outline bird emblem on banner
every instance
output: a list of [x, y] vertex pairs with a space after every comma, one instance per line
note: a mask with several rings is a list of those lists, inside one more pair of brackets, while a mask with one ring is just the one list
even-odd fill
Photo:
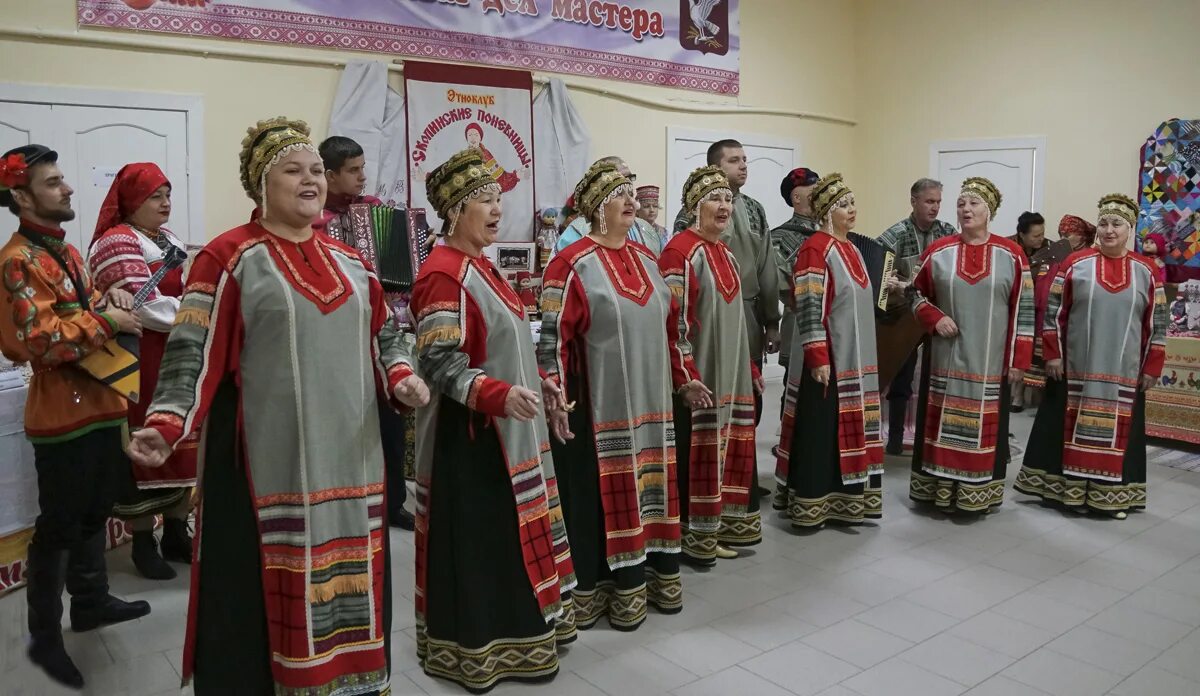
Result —
[[680, 0], [680, 43], [683, 48], [704, 53], [712, 53], [723, 55], [728, 52], [729, 38], [729, 0]]

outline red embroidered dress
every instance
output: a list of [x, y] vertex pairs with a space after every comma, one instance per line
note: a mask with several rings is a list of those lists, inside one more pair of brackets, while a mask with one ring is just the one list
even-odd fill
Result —
[[431, 403], [417, 412], [416, 604], [418, 655], [427, 674], [453, 680], [471, 689], [487, 689], [502, 680], [550, 677], [558, 671], [554, 620], [565, 613], [561, 594], [574, 586], [574, 572], [561, 509], [543, 408], [530, 422], [504, 416], [508, 392], [517, 385], [540, 394], [541, 381], [528, 320], [519, 297], [485, 256], [473, 258], [450, 246], [437, 246], [419, 271], [410, 306], [417, 324], [417, 347], [422, 375], [431, 386]]
[[665, 560], [660, 554], [679, 554], [680, 540], [672, 393], [697, 375], [688, 345], [679, 340], [679, 311], [649, 249], [631, 242], [613, 250], [585, 237], [554, 257], [543, 277], [542, 326], [538, 352], [541, 368], [559, 382], [578, 409], [571, 417], [575, 440], [555, 448], [557, 469], [563, 493], [563, 502], [579, 584], [573, 593], [578, 624], [586, 629], [607, 612], [611, 624], [627, 629], [635, 628], [645, 617], [647, 601], [661, 610], [676, 611], [683, 606], [677, 556]]
[[[681, 514], [684, 553], [700, 561], [715, 560], [717, 542], [738, 545], [754, 544], [761, 540], [761, 524], [755, 492], [757, 477], [754, 424], [753, 379], [757, 378], [757, 368], [753, 365], [745, 338], [745, 320], [738, 266], [730, 249], [722, 242], [709, 242], [691, 228], [673, 237], [658, 260], [659, 269], [680, 306], [680, 340], [690, 345], [699, 378], [712, 391], [715, 407], [691, 411], [688, 426], [687, 486], [683, 489], [685, 458], [680, 454]], [[677, 418], [677, 432], [683, 433]]]
[[302, 243], [280, 239], [253, 221], [216, 237], [195, 259], [163, 360], [158, 387], [146, 421], [174, 445], [205, 424], [204, 496], [198, 517], [197, 544], [183, 666], [185, 681], [196, 675], [197, 689], [256, 676], [230, 674], [231, 652], [259, 654], [267, 664], [276, 695], [357, 694], [387, 689], [388, 589], [385, 585], [384, 469], [378, 429], [376, 394], [391, 390], [411, 372], [411, 339], [391, 331], [379, 282], [353, 251], [317, 233]]
[[[151, 277], [162, 268], [166, 244], [184, 250], [184, 244], [167, 230], [145, 231], [123, 224], [113, 227], [100, 235], [93, 241], [88, 260], [98, 290], [103, 293], [112, 288], [122, 289], [136, 295]], [[143, 331], [140, 342], [139, 364], [141, 400], [129, 406], [129, 426], [134, 429], [141, 427], [157, 384], [162, 359], [183, 291], [183, 265], [167, 272], [137, 312]], [[199, 435], [192, 435], [180, 444], [164, 466], [157, 468], [133, 467], [133, 474], [139, 489], [192, 487], [196, 481], [196, 451]]]
[[[925, 441], [915, 449], [909, 495], [914, 499], [976, 512], [1001, 504], [1003, 498], [1004, 468], [1007, 464], [1008, 374], [1010, 369], [1027, 370], [1032, 359], [1034, 318], [1033, 283], [1024, 252], [1014, 241], [991, 234], [982, 244], [968, 244], [958, 235], [940, 239], [926, 250], [914, 283], [918, 294], [912, 310], [929, 333], [917, 429]], [[944, 316], [952, 317], [960, 330], [957, 336], [943, 339], [934, 329]]]

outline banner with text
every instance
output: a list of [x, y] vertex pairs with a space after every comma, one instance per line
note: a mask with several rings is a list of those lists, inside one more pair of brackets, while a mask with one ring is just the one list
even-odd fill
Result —
[[444, 60], [628, 81], [733, 95], [739, 90], [739, 45], [738, 0], [336, 0], [76, 0], [79, 25], [239, 39], [411, 56], [426, 60]]
[[404, 74], [407, 111], [410, 206], [428, 209], [432, 224], [435, 214], [426, 197], [425, 181], [427, 174], [457, 152], [467, 148], [476, 148], [501, 189], [503, 197], [503, 214], [498, 237], [500, 241], [528, 242], [533, 239], [535, 205], [534, 198], [532, 100], [532, 75], [527, 72], [406, 61]]

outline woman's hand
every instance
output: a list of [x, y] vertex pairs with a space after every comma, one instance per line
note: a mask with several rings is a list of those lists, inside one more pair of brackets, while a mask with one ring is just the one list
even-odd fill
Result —
[[552, 411], [567, 410], [567, 405], [565, 396], [555, 379], [551, 377], [548, 377], [541, 382], [542, 393], [546, 411], [548, 412]]
[[1024, 377], [1025, 371], [1021, 369], [1014, 368], [1010, 368], [1008, 372], [1008, 377], [1010, 384], [1016, 385], [1021, 383]]
[[948, 316], [944, 316], [936, 323], [935, 330], [938, 335], [944, 338], [951, 338], [957, 336], [959, 332], [957, 325], [952, 318]]
[[171, 448], [158, 430], [151, 428], [143, 428], [132, 433], [127, 452], [133, 463], [146, 468], [157, 468], [163, 466], [172, 453]]
[[405, 405], [411, 408], [425, 407], [430, 401], [430, 393], [427, 384], [419, 377], [415, 375], [408, 375], [397, 384], [394, 393], [395, 398]]
[[713, 406], [712, 392], [699, 380], [691, 380], [682, 387], [680, 391], [681, 396], [691, 409], [712, 408]]
[[109, 307], [104, 313], [117, 324], [119, 332], [142, 336], [142, 331], [141, 323], [136, 315], [131, 312], [115, 307]]
[[538, 414], [539, 399], [537, 394], [531, 390], [520, 386], [512, 386], [509, 391], [505, 401], [505, 415], [521, 422], [528, 422], [534, 419]]
[[1061, 380], [1063, 377], [1063, 363], [1062, 359], [1052, 359], [1045, 362], [1045, 369], [1048, 379]]
[[1141, 378], [1140, 383], [1140, 387], [1142, 391], [1147, 391], [1154, 387], [1159, 379], [1153, 376], [1144, 374]]
[[574, 435], [570, 430], [568, 413], [564, 410], [555, 410], [553, 411], [548, 411], [548, 419], [551, 431], [554, 436], [560, 443], [565, 444], [569, 441], [574, 439]]
[[830, 378], [830, 368], [828, 365], [824, 365], [811, 370], [811, 376], [815, 381], [824, 386], [828, 386]]
[[134, 307], [134, 300], [132, 294], [125, 290], [116, 288], [112, 288], [103, 296], [108, 305], [126, 311], [133, 311]]

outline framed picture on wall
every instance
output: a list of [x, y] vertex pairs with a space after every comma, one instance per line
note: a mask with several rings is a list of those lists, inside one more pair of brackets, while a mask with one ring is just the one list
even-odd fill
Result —
[[493, 261], [499, 270], [507, 274], [514, 274], [520, 272], [533, 273], [537, 253], [536, 244], [532, 242], [498, 242], [487, 248], [487, 254]]

